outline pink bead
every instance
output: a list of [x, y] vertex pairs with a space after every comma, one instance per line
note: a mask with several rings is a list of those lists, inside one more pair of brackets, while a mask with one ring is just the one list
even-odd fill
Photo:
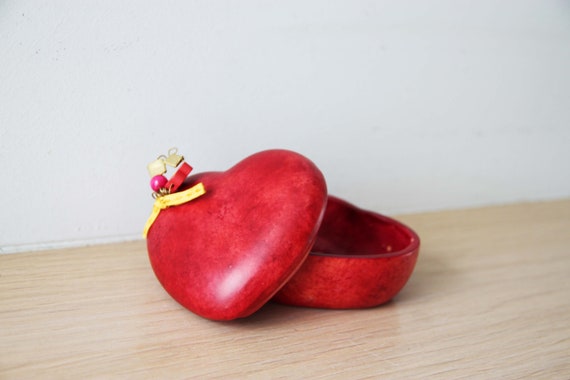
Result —
[[163, 189], [168, 181], [167, 178], [162, 175], [157, 175], [151, 178], [150, 184], [151, 188], [156, 192], [158, 192], [162, 187]]

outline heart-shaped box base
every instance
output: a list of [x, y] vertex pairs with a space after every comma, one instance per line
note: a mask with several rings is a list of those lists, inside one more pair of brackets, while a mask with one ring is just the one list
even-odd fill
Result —
[[416, 233], [405, 225], [391, 218], [358, 208], [340, 199], [329, 196], [325, 215], [310, 255], [301, 267], [273, 299], [280, 303], [307, 307], [328, 308], [362, 308], [376, 306], [389, 301], [403, 288], [413, 271], [419, 251], [420, 241]]

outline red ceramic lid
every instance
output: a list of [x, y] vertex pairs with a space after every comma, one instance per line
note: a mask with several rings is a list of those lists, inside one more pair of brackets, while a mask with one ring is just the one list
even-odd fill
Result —
[[327, 198], [326, 183], [319, 169], [308, 159], [296, 153], [284, 150], [269, 150], [252, 155], [225, 172], [204, 173], [189, 177], [181, 187], [180, 192], [200, 182], [207, 193], [189, 202], [161, 210], [147, 233], [147, 244], [150, 261], [157, 278], [168, 293], [178, 302], [200, 316], [215, 320], [229, 320], [248, 316], [257, 310], [279, 290], [304, 262], [313, 244], [325, 210]]

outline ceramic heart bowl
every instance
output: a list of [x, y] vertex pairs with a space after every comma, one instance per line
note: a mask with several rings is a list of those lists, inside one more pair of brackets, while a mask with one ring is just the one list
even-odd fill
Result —
[[272, 300], [280, 303], [307, 307], [328, 308], [365, 308], [379, 305], [392, 299], [405, 285], [413, 271], [418, 255], [420, 243], [419, 238], [415, 232], [401, 223], [388, 217], [360, 209], [340, 199], [329, 196], [325, 214], [314, 245], [310, 254], [301, 267]]

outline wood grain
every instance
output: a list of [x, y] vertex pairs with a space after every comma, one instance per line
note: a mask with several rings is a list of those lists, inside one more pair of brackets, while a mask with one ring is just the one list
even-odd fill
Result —
[[525, 378], [570, 379], [570, 200], [558, 201], [402, 216], [398, 218], [416, 230], [423, 241], [419, 261], [410, 282], [395, 300], [381, 307], [363, 310], [323, 310], [298, 308], [269, 304], [248, 319], [222, 323], [205, 320], [188, 312], [170, 299], [157, 282], [149, 265], [144, 242], [0, 256], [0, 379], [47, 378], [325, 378]]

